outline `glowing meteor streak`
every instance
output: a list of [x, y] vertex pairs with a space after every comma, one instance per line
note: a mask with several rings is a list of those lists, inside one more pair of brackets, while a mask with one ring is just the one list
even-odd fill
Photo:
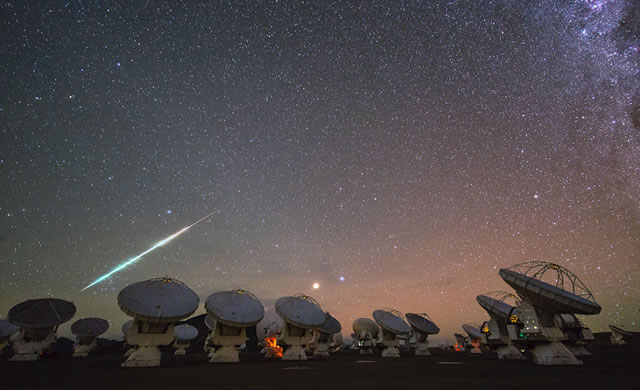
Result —
[[101, 282], [107, 278], [123, 269], [132, 264], [138, 260], [145, 255], [157, 248], [163, 246], [189, 229], [212, 215], [217, 211], [215, 211], [187, 226], [177, 232], [162, 240], [153, 245], [153, 246], [140, 254], [128, 260], [122, 264], [112, 270], [106, 274], [97, 279], [93, 282], [85, 287], [79, 292], [81, 292]]

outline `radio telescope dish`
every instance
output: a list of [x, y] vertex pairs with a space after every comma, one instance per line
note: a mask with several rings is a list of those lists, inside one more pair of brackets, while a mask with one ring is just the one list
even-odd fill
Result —
[[633, 336], [632, 332], [628, 331], [621, 325], [612, 325], [608, 325], [612, 333], [610, 338], [612, 345], [622, 345], [627, 343], [625, 339], [631, 339]]
[[508, 292], [500, 291], [493, 291], [476, 297], [477, 302], [487, 311], [491, 318], [481, 326], [481, 342], [497, 353], [499, 359], [525, 359], [521, 352], [511, 341], [510, 334], [515, 334], [519, 332], [514, 324], [518, 321], [517, 307], [522, 303], [521, 299], [517, 296]]
[[31, 361], [36, 360], [41, 356], [48, 353], [56, 338], [56, 330], [59, 325], [70, 320], [75, 314], [76, 308], [73, 303], [61, 299], [53, 298], [45, 298], [28, 300], [16, 305], [9, 310], [8, 316], [8, 320], [15, 325], [21, 327], [20, 335], [13, 343], [13, 348], [16, 354], [9, 360], [16, 361]]
[[126, 314], [139, 320], [157, 323], [171, 323], [186, 318], [192, 314], [197, 310], [199, 303], [199, 298], [187, 285], [175, 279], [169, 278], [156, 278], [131, 284], [123, 289], [118, 295], [118, 303], [120, 307]]
[[481, 344], [482, 336], [481, 330], [477, 327], [469, 324], [464, 324], [462, 327], [464, 331], [468, 334], [469, 338], [472, 348], [471, 353], [483, 353], [479, 348]]
[[76, 308], [73, 303], [61, 299], [51, 298], [38, 299], [28, 300], [12, 307], [7, 315], [10, 322], [21, 327], [34, 328], [51, 328], [68, 321], [75, 315]]
[[198, 336], [198, 329], [195, 327], [188, 324], [184, 324], [174, 327], [174, 334], [175, 340], [173, 345], [176, 350], [173, 355], [182, 356], [186, 355], [186, 349], [190, 347], [190, 342]]
[[211, 337], [211, 341], [217, 348], [209, 360], [211, 363], [234, 362], [239, 362], [239, 356], [236, 347], [245, 343], [247, 339], [246, 332], [246, 328], [260, 322], [264, 316], [264, 307], [257, 297], [251, 293], [245, 290], [237, 290], [217, 292], [209, 296], [206, 301], [205, 305], [208, 315], [215, 319], [216, 323]]
[[339, 333], [342, 329], [341, 324], [328, 312], [325, 313], [326, 318], [323, 324], [314, 330], [313, 335], [314, 342], [312, 343], [313, 347], [313, 356], [328, 357], [333, 335]]
[[205, 326], [210, 330], [212, 330], [214, 329], [216, 324], [216, 320], [212, 317], [210, 315], [206, 315], [204, 319]]
[[[475, 297], [480, 306], [487, 311], [491, 318], [501, 321], [506, 321], [516, 307], [520, 305], [522, 302], [518, 296], [507, 292], [499, 291], [494, 291]], [[506, 302], [512, 302], [512, 305]]]
[[325, 316], [321, 309], [319, 304], [312, 297], [304, 295], [297, 295], [284, 297], [277, 300], [275, 305], [276, 311], [283, 319], [286, 322], [301, 328], [306, 329], [317, 327], [323, 324], [325, 320]]
[[96, 337], [106, 332], [109, 328], [109, 324], [106, 320], [99, 318], [85, 318], [77, 320], [73, 323], [71, 327], [71, 331], [75, 336], [84, 337]]
[[197, 310], [199, 303], [199, 298], [187, 285], [175, 279], [164, 277], [138, 282], [125, 287], [118, 295], [118, 303], [122, 311], [134, 318], [134, 322], [127, 333], [127, 343], [136, 346], [122, 366], [125, 367], [142, 367], [159, 366], [161, 354], [158, 346], [170, 345], [174, 338], [174, 323], [191, 315]]
[[[601, 306], [595, 302], [592, 294], [580, 279], [570, 271], [559, 265], [547, 262], [533, 261], [516, 265], [512, 267], [501, 269], [498, 274], [526, 301], [537, 307], [553, 313], [565, 313], [591, 315], [600, 314]], [[555, 281], [554, 285], [542, 280], [543, 278]]]
[[454, 336], [456, 340], [456, 345], [454, 345], [455, 350], [459, 352], [461, 351], [465, 351], [467, 348], [468, 341], [467, 337], [463, 335], [458, 333], [454, 333]]
[[425, 356], [430, 355], [428, 348], [429, 343], [428, 336], [434, 334], [438, 334], [440, 330], [426, 313], [414, 314], [416, 313], [406, 313], [405, 318], [414, 331], [416, 342], [415, 356]]
[[19, 332], [20, 328], [7, 320], [0, 320], [0, 351], [2, 351], [8, 344], [11, 336], [18, 332]]
[[88, 356], [88, 353], [96, 347], [98, 336], [106, 332], [109, 328], [109, 324], [106, 320], [99, 318], [83, 318], [74, 322], [71, 327], [71, 332], [76, 336], [76, 340], [74, 347], [73, 357], [83, 357]]
[[[600, 313], [601, 308], [589, 290], [575, 274], [561, 266], [553, 263], [537, 261], [533, 261], [502, 269], [498, 272], [502, 279], [513, 288], [524, 301], [518, 308], [519, 334], [524, 336], [524, 340], [512, 336], [512, 340], [530, 348], [536, 364], [547, 365], [579, 365], [583, 363], [575, 357], [575, 353], [588, 353], [582, 346], [578, 346], [576, 341], [582, 343], [593, 340], [593, 334], [578, 321], [573, 319], [575, 314], [594, 315]], [[574, 326], [577, 321], [579, 327]]]
[[255, 295], [245, 290], [235, 290], [231, 291], [224, 291], [215, 293], [209, 296], [206, 301], [205, 307], [212, 317], [223, 324], [231, 326], [244, 327], [255, 325], [264, 317], [264, 308], [262, 304]]
[[411, 331], [411, 327], [405, 322], [404, 317], [399, 311], [389, 308], [390, 309], [375, 310], [372, 315], [377, 324], [382, 328], [383, 332], [382, 342], [386, 347], [382, 352], [382, 357], [400, 357], [399, 351], [397, 347], [399, 343], [398, 335], [406, 335]]
[[367, 318], [358, 318], [353, 322], [352, 327], [354, 333], [353, 338], [352, 349], [359, 349], [361, 355], [368, 355], [373, 354], [371, 347], [375, 346], [376, 340], [377, 340], [380, 328], [376, 322]]
[[282, 360], [307, 360], [304, 348], [310, 340], [311, 336], [311, 328], [319, 327], [325, 322], [325, 314], [318, 303], [312, 297], [301, 294], [292, 296], [286, 296], [278, 299], [275, 304], [276, 311], [284, 321], [284, 326], [281, 333], [284, 343], [290, 346], [284, 352]]

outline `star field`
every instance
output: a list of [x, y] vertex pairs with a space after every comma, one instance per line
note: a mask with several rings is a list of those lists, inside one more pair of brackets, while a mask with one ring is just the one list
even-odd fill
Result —
[[[1, 4], [0, 185], [0, 314], [22, 300], [49, 295], [75, 301], [78, 317], [100, 316], [111, 320], [114, 336], [127, 317], [116, 305], [116, 295], [128, 283], [166, 275], [182, 280], [203, 298], [212, 292], [239, 287], [252, 291], [269, 307], [279, 296], [308, 292], [349, 331], [353, 320], [385, 306], [405, 312], [427, 312], [448, 339], [464, 323], [480, 323], [488, 317], [474, 297], [491, 290], [509, 290], [497, 274], [500, 268], [531, 260], [553, 261], [567, 267], [583, 280], [603, 308], [602, 315], [583, 319], [598, 332], [612, 322], [637, 327], [640, 317], [640, 7], [632, 0], [531, 1], [337, 2], [148, 2], [5, 2]], [[212, 211], [214, 215], [120, 273], [82, 293], [77, 292], [99, 276]]]

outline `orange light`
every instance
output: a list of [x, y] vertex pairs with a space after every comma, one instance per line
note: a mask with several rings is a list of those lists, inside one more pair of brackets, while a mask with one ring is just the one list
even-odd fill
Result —
[[518, 315], [516, 314], [514, 314], [509, 317], [509, 322], [512, 323], [517, 323], [519, 319]]
[[266, 345], [265, 349], [267, 350], [265, 357], [267, 358], [276, 357], [282, 357], [283, 353], [283, 351], [282, 347], [278, 346], [277, 343], [277, 339], [274, 337], [268, 337], [264, 339]]

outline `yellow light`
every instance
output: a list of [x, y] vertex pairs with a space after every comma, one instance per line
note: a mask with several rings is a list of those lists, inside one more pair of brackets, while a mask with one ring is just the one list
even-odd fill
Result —
[[518, 315], [514, 314], [509, 317], [509, 322], [512, 323], [517, 323], [519, 318], [518, 319]]

